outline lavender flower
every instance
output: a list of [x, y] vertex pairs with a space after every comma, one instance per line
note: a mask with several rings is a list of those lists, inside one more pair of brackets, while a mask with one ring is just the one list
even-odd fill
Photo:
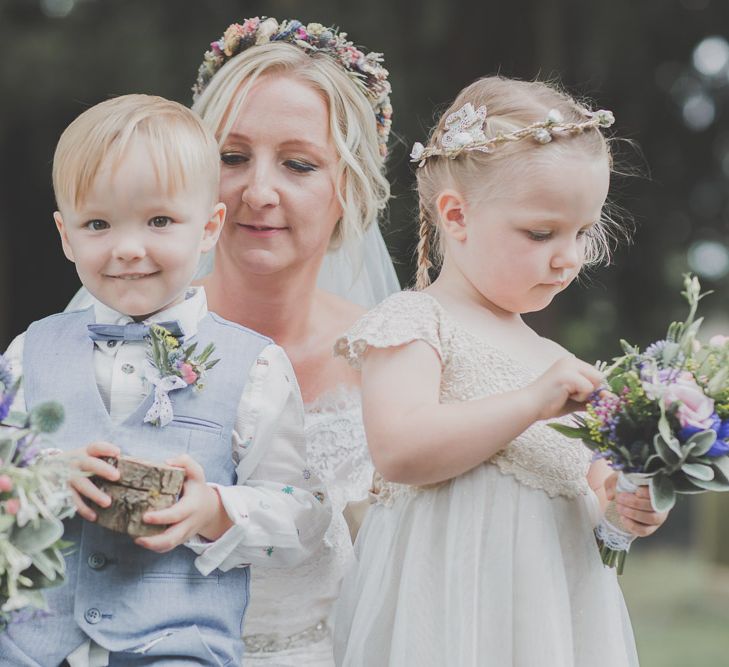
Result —
[[0, 354], [0, 383], [4, 385], [5, 391], [9, 391], [14, 383], [14, 379], [10, 368], [10, 364], [4, 356]]

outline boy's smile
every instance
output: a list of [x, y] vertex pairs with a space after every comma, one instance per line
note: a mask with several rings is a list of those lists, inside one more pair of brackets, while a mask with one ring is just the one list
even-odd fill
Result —
[[105, 163], [99, 171], [84, 201], [76, 208], [65, 202], [59, 202], [61, 210], [55, 217], [66, 256], [75, 263], [81, 281], [93, 296], [112, 309], [136, 319], [143, 319], [178, 302], [192, 279], [201, 253], [210, 250], [217, 240], [225, 215], [223, 204], [213, 205], [207, 188], [178, 186], [174, 189], [160, 182], [155, 160], [143, 140], [137, 139], [127, 149], [118, 164]]

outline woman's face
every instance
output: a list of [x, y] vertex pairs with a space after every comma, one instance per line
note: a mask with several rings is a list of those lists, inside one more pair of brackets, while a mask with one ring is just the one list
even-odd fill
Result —
[[336, 173], [338, 158], [329, 129], [329, 113], [324, 97], [310, 86], [286, 75], [268, 75], [260, 79], [252, 86], [221, 150], [221, 171], [220, 200], [227, 205], [227, 218], [216, 253], [224, 266], [231, 265], [263, 276], [308, 263], [316, 272], [342, 212], [337, 196]]

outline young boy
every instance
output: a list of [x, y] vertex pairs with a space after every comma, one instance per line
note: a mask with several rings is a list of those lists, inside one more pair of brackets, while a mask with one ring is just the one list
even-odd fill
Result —
[[[213, 248], [224, 222], [225, 206], [218, 202], [219, 154], [216, 142], [192, 111], [174, 102], [144, 95], [128, 95], [100, 103], [80, 115], [63, 133], [54, 156], [53, 183], [59, 210], [54, 215], [64, 251], [95, 301], [92, 308], [52, 316], [35, 323], [13, 342], [7, 353], [16, 374], [24, 373], [24, 393], [17, 395], [16, 406], [29, 409], [50, 397], [63, 402], [67, 417], [55, 440], [80, 470], [114, 481], [119, 472], [99, 457], [124, 454], [184, 467], [187, 475], [180, 500], [170, 508], [145, 514], [145, 522], [170, 525], [161, 535], [133, 539], [97, 526], [90, 500], [105, 508], [112, 501], [86, 475], [72, 482], [78, 515], [67, 524], [65, 538], [74, 544], [67, 557], [67, 582], [47, 593], [49, 616], [10, 625], [0, 636], [0, 662], [4, 665], [209, 665], [240, 664], [243, 651], [241, 632], [248, 592], [249, 564], [291, 566], [310, 556], [329, 524], [330, 510], [305, 462], [302, 402], [291, 366], [281, 349], [266, 338], [208, 313], [203, 288], [188, 288], [201, 254]], [[198, 354], [211, 342], [219, 363], [205, 373], [203, 389], [197, 390], [191, 377], [170, 388], [148, 359], [150, 345], [148, 326], [159, 322], [179, 337], [181, 349], [196, 341]]]

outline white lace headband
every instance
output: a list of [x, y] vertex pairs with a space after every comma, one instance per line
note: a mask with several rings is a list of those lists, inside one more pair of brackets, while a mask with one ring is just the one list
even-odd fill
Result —
[[591, 129], [608, 128], [614, 123], [614, 114], [609, 110], [584, 111], [585, 121], [566, 123], [561, 113], [555, 109], [550, 110], [545, 120], [537, 122], [510, 133], [500, 133], [493, 137], [487, 138], [483, 131], [483, 125], [487, 116], [487, 110], [484, 105], [475, 110], [471, 103], [466, 103], [463, 107], [448, 116], [445, 122], [446, 130], [440, 139], [439, 145], [426, 146], [416, 141], [410, 155], [411, 161], [419, 163], [417, 167], [422, 167], [428, 158], [436, 156], [445, 156], [454, 158], [464, 151], [478, 150], [487, 153], [502, 144], [530, 137], [541, 144], [549, 143], [555, 135], [576, 133]]

